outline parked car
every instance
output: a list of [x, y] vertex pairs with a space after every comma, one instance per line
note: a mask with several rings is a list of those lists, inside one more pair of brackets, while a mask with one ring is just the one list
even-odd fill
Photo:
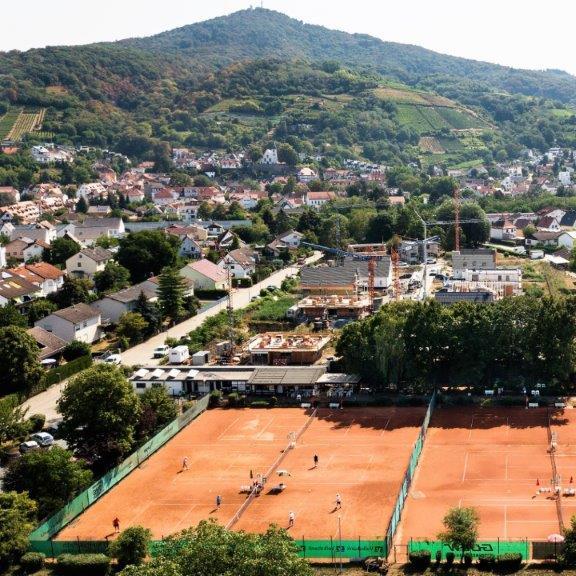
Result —
[[170, 348], [168, 345], [162, 345], [157, 347], [156, 347], [153, 352], [153, 358], [161, 358], [169, 354]]
[[29, 441], [22, 442], [19, 447], [19, 450], [22, 455], [31, 451], [38, 450], [40, 449], [40, 445], [34, 440], [27, 440]]
[[104, 362], [109, 364], [116, 365], [120, 365], [122, 360], [120, 354], [111, 354], [104, 359]]
[[277, 287], [273, 285], [268, 285], [266, 289], [269, 291], [273, 292], [278, 290], [278, 288]]
[[31, 435], [31, 440], [37, 442], [39, 446], [43, 447], [47, 447], [51, 446], [54, 442], [54, 437], [50, 434], [46, 432], [38, 432]]

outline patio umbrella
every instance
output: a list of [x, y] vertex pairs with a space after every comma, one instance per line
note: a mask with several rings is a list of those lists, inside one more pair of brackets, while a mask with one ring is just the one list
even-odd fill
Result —
[[557, 544], [560, 543], [564, 542], [565, 538], [562, 535], [555, 533], [552, 534], [547, 537], [548, 542], [554, 543], [555, 560], [556, 558], [557, 560]]

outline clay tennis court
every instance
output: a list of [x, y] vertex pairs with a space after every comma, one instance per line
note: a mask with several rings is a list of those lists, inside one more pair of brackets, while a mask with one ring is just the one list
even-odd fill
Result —
[[[131, 525], [141, 525], [149, 528], [157, 539], [196, 524], [203, 519], [214, 518], [225, 526], [235, 515], [247, 498], [239, 489], [251, 483], [250, 474], [266, 473], [288, 445], [288, 433], [302, 431], [307, 424], [311, 424], [300, 437], [294, 450], [289, 450], [279, 468], [288, 470], [292, 476], [271, 475], [261, 495], [253, 500], [233, 528], [263, 532], [271, 521], [285, 527], [291, 510], [296, 514], [294, 537], [321, 538], [336, 534], [337, 514], [333, 513], [335, 493], [341, 493], [343, 504], [340, 512], [346, 537], [373, 538], [384, 535], [394, 501], [425, 412], [423, 408], [361, 408], [335, 411], [320, 411], [319, 416], [309, 423], [310, 413], [302, 409], [245, 410], [211, 410], [201, 415], [57, 535], [56, 540], [99, 540], [113, 536], [112, 520], [118, 516], [122, 530]], [[269, 495], [270, 488], [281, 480], [287, 488], [279, 495]], [[319, 467], [312, 471], [314, 452], [320, 456]], [[183, 456], [188, 458], [188, 470], [182, 471]], [[216, 509], [216, 495], [223, 497], [220, 509]]]
[[[537, 480], [542, 487], [551, 485], [553, 475], [549, 447], [548, 413], [546, 409], [502, 408], [473, 409], [469, 408], [438, 408], [433, 415], [418, 469], [409, 494], [396, 540], [396, 544], [405, 544], [411, 539], [429, 538], [434, 541], [442, 528], [442, 518], [451, 507], [470, 506], [476, 508], [480, 516], [479, 537], [484, 540], [543, 539], [560, 530], [555, 501], [550, 494], [537, 494]], [[576, 464], [576, 452], [566, 458], [566, 468]], [[562, 429], [558, 434], [560, 444], [568, 426], [558, 423]]]

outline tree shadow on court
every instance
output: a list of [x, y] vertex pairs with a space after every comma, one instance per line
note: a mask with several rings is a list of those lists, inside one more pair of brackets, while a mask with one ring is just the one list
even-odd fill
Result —
[[319, 408], [317, 414], [317, 419], [332, 423], [334, 429], [347, 429], [352, 425], [367, 429], [382, 430], [390, 431], [403, 428], [421, 428], [426, 412], [426, 406], [418, 407], [346, 407], [338, 409]]

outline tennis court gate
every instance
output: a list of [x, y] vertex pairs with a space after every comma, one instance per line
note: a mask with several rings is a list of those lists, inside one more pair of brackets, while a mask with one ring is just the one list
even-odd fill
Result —
[[434, 391], [429, 402], [428, 408], [420, 431], [410, 456], [408, 467], [405, 473], [393, 510], [389, 524], [386, 532], [385, 541], [385, 547], [387, 557], [393, 549], [393, 542], [396, 531], [399, 524], [404, 506], [424, 445], [424, 443], [431, 418], [436, 402], [436, 391]]

